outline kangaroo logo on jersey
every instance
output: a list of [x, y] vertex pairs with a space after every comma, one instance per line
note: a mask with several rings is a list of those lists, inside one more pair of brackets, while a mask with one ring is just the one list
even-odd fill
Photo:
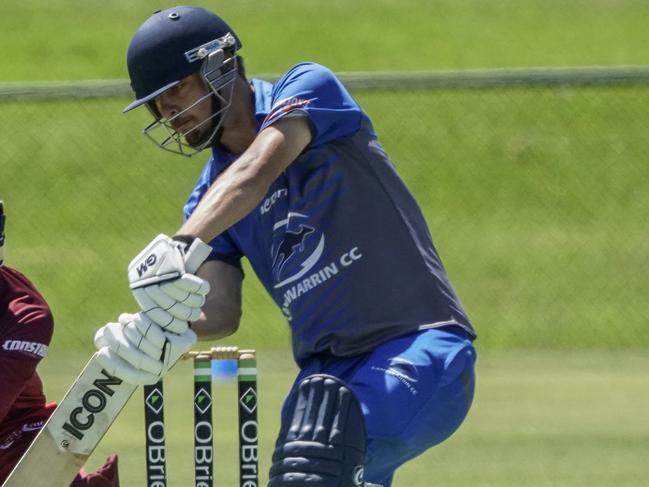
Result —
[[308, 216], [291, 211], [286, 219], [276, 222], [273, 228], [273, 243], [271, 247], [272, 269], [273, 276], [276, 283], [274, 287], [279, 288], [299, 279], [315, 266], [322, 254], [324, 249], [325, 237], [313, 227], [303, 222]]
[[287, 230], [284, 238], [279, 245], [275, 253], [272, 264], [274, 276], [279, 281], [284, 264], [292, 258], [295, 254], [304, 252], [305, 248], [305, 239], [316, 230], [313, 228], [306, 225], [300, 224], [298, 229], [295, 231]]

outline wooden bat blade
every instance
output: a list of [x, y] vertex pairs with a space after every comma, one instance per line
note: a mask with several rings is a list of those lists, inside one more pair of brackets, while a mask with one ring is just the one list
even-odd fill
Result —
[[53, 487], [68, 487], [86, 461], [87, 457], [59, 450], [53, 437], [44, 427], [4, 483], [2, 487], [14, 487], [32, 485], [49, 485]]
[[23, 487], [33, 485], [46, 485], [54, 487], [68, 487], [74, 478], [125, 405], [137, 387], [109, 374], [102, 368], [94, 354], [59, 404], [47, 422], [5, 482], [2, 487]]

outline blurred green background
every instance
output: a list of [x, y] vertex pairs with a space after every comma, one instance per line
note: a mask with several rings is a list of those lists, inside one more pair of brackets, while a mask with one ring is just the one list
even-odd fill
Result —
[[[339, 0], [280, 0], [264, 2], [250, 0], [222, 1], [207, 0], [199, 4], [217, 12], [227, 19], [243, 40], [250, 73], [277, 73], [300, 61], [313, 60], [327, 65], [336, 71], [454, 69], [510, 66], [646, 64], [649, 51], [646, 30], [649, 4], [640, 0]], [[169, 7], [174, 3], [146, 0], [51, 0], [2, 0], [3, 13], [0, 19], [3, 53], [2, 79], [7, 80], [52, 80], [124, 78], [123, 56], [132, 33], [154, 10]]]
[[[375, 123], [380, 139], [422, 206], [443, 261], [479, 333], [479, 380], [475, 406], [466, 424], [451, 441], [426, 454], [429, 461], [409, 464], [394, 485], [428, 486], [432, 480], [459, 485], [641, 485], [649, 473], [644, 459], [649, 452], [649, 363], [648, 246], [645, 227], [649, 220], [648, 133], [649, 84], [619, 86], [357, 91], [353, 93]], [[0, 123], [3, 128], [0, 191], [8, 210], [6, 262], [28, 274], [50, 302], [57, 322], [51, 355], [41, 366], [49, 398], [58, 400], [90, 354], [95, 328], [136, 307], [126, 286], [126, 264], [159, 232], [171, 233], [180, 225], [182, 205], [207, 157], [187, 159], [161, 152], [139, 134], [149, 117], [145, 112], [120, 113], [128, 98], [82, 100], [22, 101], [0, 100]], [[247, 73], [280, 73], [301, 60], [317, 61], [338, 72], [457, 70], [484, 68], [647, 65], [649, 3], [635, 0], [295, 1], [246, 2], [203, 1], [201, 5], [219, 12], [243, 39]], [[134, 29], [154, 10], [171, 4], [151, 1], [2, 1], [0, 82], [125, 79], [124, 53]], [[277, 425], [276, 413], [295, 368], [288, 356], [288, 327], [250, 271], [244, 288], [244, 317], [240, 332], [224, 342], [260, 349], [260, 387], [266, 427], [264, 448], [267, 463]], [[143, 472], [141, 416], [141, 402], [135, 400], [92, 460], [95, 467], [105, 452], [123, 452], [125, 486], [141, 485]], [[186, 450], [190, 425], [174, 425], [172, 449]], [[170, 394], [181, 396], [190, 378], [180, 370], [170, 378]], [[177, 468], [175, 485], [190, 478], [185, 466]]]

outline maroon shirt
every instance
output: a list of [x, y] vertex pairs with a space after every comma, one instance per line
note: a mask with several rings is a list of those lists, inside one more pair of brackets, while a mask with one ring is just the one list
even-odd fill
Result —
[[3, 440], [17, 427], [48, 416], [50, 411], [46, 409], [42, 383], [36, 371], [37, 364], [46, 355], [53, 331], [53, 319], [49, 307], [44, 299], [27, 278], [17, 271], [6, 266], [0, 268], [0, 448]]

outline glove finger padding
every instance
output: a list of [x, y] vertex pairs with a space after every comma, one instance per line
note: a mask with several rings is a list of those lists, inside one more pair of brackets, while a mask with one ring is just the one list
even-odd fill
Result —
[[[192, 313], [195, 313], [194, 309], [198, 310], [200, 316], [200, 308], [205, 302], [205, 295], [211, 290], [207, 281], [197, 276], [189, 274], [185, 274], [179, 279], [159, 285], [152, 285], [141, 289], [147, 293], [149, 300], [143, 302], [150, 308], [160, 307], [181, 320], [188, 320]], [[142, 290], [135, 290], [134, 293], [137, 296]], [[149, 310], [142, 308], [145, 311]]]
[[208, 294], [210, 290], [210, 286], [208, 281], [194, 274], [185, 273], [179, 278], [173, 281], [161, 284], [161, 287], [165, 288], [170, 287], [174, 287], [181, 291], [191, 294], [196, 294], [204, 296]]
[[302, 487], [306, 485], [314, 487], [358, 487], [363, 485], [363, 472], [367, 442], [364, 418], [358, 401], [351, 390], [337, 378], [320, 374], [307, 377], [294, 389], [289, 397], [286, 409], [282, 419], [282, 425], [273, 456], [268, 487]]
[[146, 316], [166, 331], [178, 334], [182, 334], [189, 329], [189, 325], [187, 321], [181, 320], [172, 316], [168, 313], [158, 308], [147, 312], [145, 312]]
[[202, 299], [200, 305], [192, 307], [184, 302], [179, 302], [163, 291], [159, 286], [155, 285], [133, 291], [135, 292], [143, 292], [147, 293], [150, 299], [159, 307], [166, 311], [173, 316], [181, 320], [188, 321], [194, 321], [200, 317], [201, 310], [200, 307], [204, 303], [204, 299]]
[[95, 345], [98, 350], [98, 358], [103, 367], [110, 373], [132, 384], [152, 384], [156, 382], [169, 371], [182, 355], [191, 349], [197, 340], [196, 334], [189, 328], [182, 334], [176, 334], [164, 330], [143, 313], [136, 314], [122, 314], [116, 323], [109, 323], [102, 327], [96, 332], [94, 340]]
[[[181, 303], [191, 308], [199, 308], [204, 304], [206, 295], [210, 289], [209, 284], [204, 280], [197, 276], [186, 274], [177, 280], [159, 285], [154, 285], [144, 288], [155, 305], [167, 310], [175, 304]], [[177, 316], [183, 320], [183, 316]]]
[[127, 339], [137, 347], [142, 352], [154, 360], [160, 360], [162, 356], [163, 346], [157, 346], [142, 334], [134, 322], [128, 322], [124, 327], [124, 333]]
[[139, 331], [159, 352], [161, 354], [166, 342], [165, 332], [161, 327], [150, 319], [146, 314], [141, 312], [134, 315], [130, 314], [121, 314], [118, 321], [123, 324], [133, 323]]
[[202, 287], [195, 292], [188, 290], [179, 284], [185, 282], [187, 277], [197, 278], [197, 276], [186, 274], [182, 277], [175, 281], [163, 284], [159, 286], [160, 290], [177, 302], [181, 302], [190, 307], [200, 307], [204, 304], [206, 295], [209, 290], [209, 285], [207, 281], [200, 279], [207, 285]]
[[[166, 330], [179, 334], [185, 333], [189, 326], [186, 320], [183, 320], [174, 316], [167, 311], [159, 307], [151, 298], [144, 287], [133, 291], [133, 295], [143, 311], [148, 318]], [[198, 311], [200, 317], [200, 308]]]
[[[155, 306], [167, 311], [179, 302], [166, 293], [161, 290], [159, 285], [152, 285], [147, 287], [136, 290], [133, 292], [136, 293], [145, 292]], [[181, 319], [185, 318], [182, 316], [177, 316]]]
[[[139, 348], [139, 344], [141, 336], [133, 324], [129, 332], [134, 338], [133, 342], [125, 332], [127, 326], [120, 323], [109, 323], [98, 331], [95, 337], [95, 345], [99, 348], [107, 348], [126, 362], [136, 369], [158, 375], [162, 372], [162, 365], [160, 351], [151, 353], [157, 354], [157, 358], [153, 358]], [[154, 347], [149, 342], [146, 347], [150, 350]]]
[[123, 359], [108, 347], [103, 347], [98, 350], [96, 357], [98, 361], [108, 374], [118, 377], [128, 383], [136, 385], [145, 385], [154, 384], [158, 382], [160, 378], [158, 375], [137, 369]]

